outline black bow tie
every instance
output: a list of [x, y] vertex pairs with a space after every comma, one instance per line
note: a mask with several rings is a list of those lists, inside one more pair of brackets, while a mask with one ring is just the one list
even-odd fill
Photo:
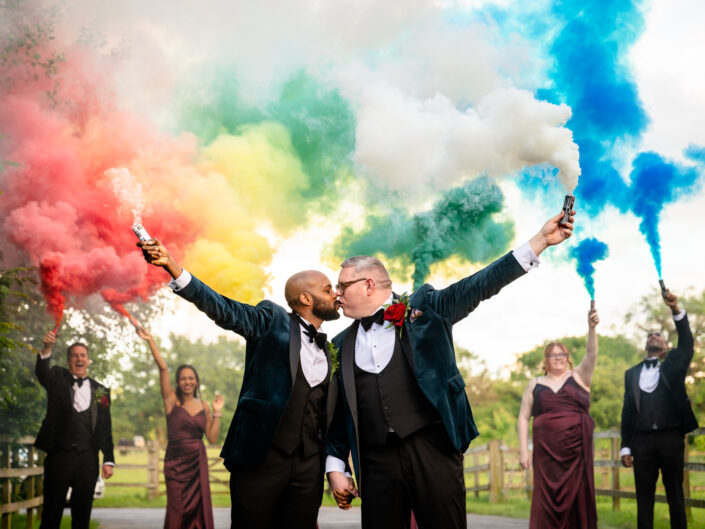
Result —
[[364, 317], [360, 320], [362, 326], [365, 331], [368, 331], [371, 327], [373, 323], [383, 324], [384, 320], [384, 309], [379, 309], [376, 313], [370, 316]]
[[324, 333], [318, 332], [316, 328], [311, 324], [306, 322], [299, 317], [299, 321], [303, 329], [304, 334], [309, 338], [309, 343], [314, 343], [321, 349], [325, 351], [325, 348], [327, 340], [327, 335]]
[[84, 379], [85, 381], [87, 377], [75, 377], [74, 380], [76, 384], [77, 384], [79, 388], [82, 386]]
[[658, 363], [658, 359], [646, 359], [644, 362], [646, 367], [648, 368], [652, 368], [657, 367]]

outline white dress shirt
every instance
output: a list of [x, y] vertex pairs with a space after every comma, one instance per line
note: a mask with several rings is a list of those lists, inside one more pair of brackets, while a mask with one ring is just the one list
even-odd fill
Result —
[[[652, 393], [657, 388], [660, 378], [661, 361], [659, 359], [655, 367], [648, 367], [645, 363], [640, 371], [639, 382], [639, 388], [646, 393]], [[680, 321], [686, 316], [686, 310], [681, 310], [679, 313], [673, 316], [674, 321]], [[631, 453], [630, 447], [623, 447], [620, 451], [621, 456], [632, 454]]]
[[[393, 355], [395, 343], [395, 326], [389, 326], [389, 322], [385, 321], [381, 324], [373, 323], [367, 332], [360, 324], [356, 335], [355, 350], [355, 363], [361, 369], [367, 372], [378, 374], [387, 366]], [[527, 241], [512, 252], [513, 256], [526, 272], [539, 267], [540, 262]], [[343, 472], [345, 468], [345, 463], [336, 457], [328, 455], [326, 459], [326, 467], [325, 472]], [[380, 308], [393, 302], [391, 295]]]
[[[73, 386], [74, 394], [73, 407], [78, 412], [82, 412], [89, 408], [91, 403], [91, 397], [90, 382], [86, 377], [83, 381], [81, 386], [79, 388], [77, 381], [76, 382], [77, 377], [73, 375], [74, 381]], [[41, 359], [45, 360], [51, 357], [51, 351], [47, 354], [40, 354]]]
[[[328, 362], [324, 351], [316, 345], [315, 341], [311, 343], [308, 336], [304, 333], [304, 328], [300, 326], [301, 339], [300, 362], [304, 376], [311, 387], [313, 387], [323, 382], [328, 373]], [[175, 293], [184, 288], [190, 283], [192, 276], [185, 268], [179, 277], [170, 281], [169, 285]], [[303, 321], [309, 322], [302, 318]]]

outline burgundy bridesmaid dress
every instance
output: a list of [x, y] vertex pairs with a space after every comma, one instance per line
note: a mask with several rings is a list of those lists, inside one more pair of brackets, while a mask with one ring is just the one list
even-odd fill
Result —
[[547, 386], [537, 383], [534, 390], [533, 419], [533, 447], [534, 487], [531, 506], [530, 529], [597, 529], [597, 521], [594, 488], [593, 459], [593, 440], [594, 420], [589, 416], [590, 393], [577, 383], [571, 375], [557, 393]]
[[214, 525], [208, 471], [207, 453], [202, 439], [206, 426], [206, 415], [204, 409], [192, 416], [181, 406], [176, 405], [167, 416], [167, 427], [168, 443], [164, 463], [164, 471], [167, 495], [167, 504], [164, 529], [213, 529]]

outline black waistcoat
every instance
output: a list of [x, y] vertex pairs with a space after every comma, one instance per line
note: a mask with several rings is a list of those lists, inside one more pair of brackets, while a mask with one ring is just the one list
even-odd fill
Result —
[[637, 431], [646, 431], [663, 430], [669, 428], [680, 426], [680, 413], [677, 407], [673, 404], [670, 394], [663, 381], [663, 375], [661, 374], [656, 389], [650, 393], [645, 392], [640, 389], [639, 394], [640, 401], [636, 427]]
[[59, 443], [61, 448], [67, 450], [75, 450], [79, 452], [88, 451], [93, 448], [92, 439], [92, 435], [90, 407], [84, 411], [78, 412], [72, 407], [70, 422], [67, 434]]
[[292, 454], [298, 447], [302, 446], [303, 456], [308, 457], [322, 451], [322, 438], [324, 414], [327, 391], [330, 377], [328, 372], [323, 382], [312, 388], [307, 382], [299, 362], [292, 392], [272, 443], [287, 454]]
[[354, 363], [358, 411], [360, 444], [364, 446], [385, 444], [390, 426], [401, 439], [433, 422], [440, 421], [440, 416], [422, 392], [411, 368], [402, 351], [399, 338], [396, 337], [393, 355], [387, 366], [378, 374], [369, 373], [361, 369]]

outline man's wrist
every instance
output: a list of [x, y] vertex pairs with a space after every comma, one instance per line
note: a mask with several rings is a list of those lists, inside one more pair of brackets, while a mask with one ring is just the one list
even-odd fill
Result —
[[530, 239], [529, 242], [532, 250], [537, 257], [549, 246], [544, 236], [539, 232]]

